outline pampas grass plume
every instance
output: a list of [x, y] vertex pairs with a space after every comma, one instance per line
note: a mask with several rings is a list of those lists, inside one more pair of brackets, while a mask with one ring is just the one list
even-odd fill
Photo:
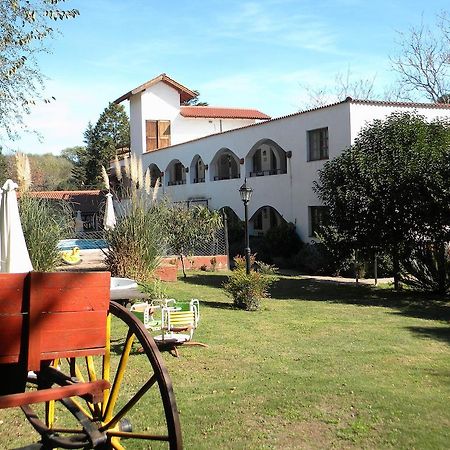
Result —
[[117, 154], [115, 157], [114, 163], [115, 173], [118, 181], [120, 182], [122, 179], [122, 172], [119, 160]]
[[102, 176], [104, 184], [106, 189], [109, 190], [109, 178], [106, 170], [104, 166], [102, 164]]
[[144, 188], [148, 195], [151, 191], [151, 180], [150, 171], [148, 167], [145, 173], [144, 186]]
[[28, 156], [19, 152], [15, 154], [17, 177], [19, 186], [19, 190], [23, 193], [29, 191], [31, 184], [31, 171]]

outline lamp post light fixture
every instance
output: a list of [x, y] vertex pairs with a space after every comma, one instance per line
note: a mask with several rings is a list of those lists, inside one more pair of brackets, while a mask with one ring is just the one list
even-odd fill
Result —
[[249, 240], [248, 217], [248, 204], [250, 200], [253, 190], [251, 187], [247, 186], [247, 181], [245, 177], [244, 184], [240, 187], [239, 192], [242, 200], [244, 204], [245, 218], [245, 244], [246, 248], [245, 249], [246, 271], [247, 275], [250, 274], [250, 251]]

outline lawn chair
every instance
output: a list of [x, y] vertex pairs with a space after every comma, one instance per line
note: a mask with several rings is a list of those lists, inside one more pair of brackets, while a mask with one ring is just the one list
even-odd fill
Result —
[[168, 305], [166, 306], [171, 306], [177, 310], [184, 311], [193, 311], [195, 315], [196, 323], [196, 327], [197, 327], [200, 320], [200, 315], [199, 300], [197, 299], [192, 299], [189, 301], [176, 301], [172, 305]]
[[151, 304], [147, 302], [143, 302], [141, 303], [136, 303], [131, 306], [130, 311], [144, 324], [145, 328], [151, 331], [157, 331], [161, 330], [161, 320], [156, 320], [153, 315], [155, 311], [155, 309], [160, 307]]
[[173, 355], [179, 357], [177, 347], [181, 345], [196, 345], [206, 347], [208, 346], [202, 343], [196, 342], [192, 340], [194, 331], [197, 328], [200, 317], [199, 310], [199, 300], [193, 299], [189, 302], [177, 302], [172, 306], [163, 306], [161, 312], [161, 328], [162, 334], [154, 337], [154, 339], [160, 349], [169, 351]]
[[[174, 299], [162, 299], [160, 300], [153, 300], [149, 303], [150, 302], [142, 302], [133, 304], [130, 308], [130, 312], [132, 312], [144, 325], [148, 330], [153, 331], [157, 331], [161, 330], [161, 320], [154, 319], [154, 313], [159, 309], [163, 307], [171, 307], [175, 308], [176, 300]], [[197, 302], [198, 305], [198, 299]]]

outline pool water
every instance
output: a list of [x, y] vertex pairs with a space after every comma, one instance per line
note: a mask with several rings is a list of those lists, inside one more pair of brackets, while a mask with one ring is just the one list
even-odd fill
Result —
[[102, 239], [65, 239], [58, 242], [58, 250], [65, 251], [73, 249], [74, 247], [78, 247], [80, 250], [84, 250], [101, 249], [107, 248], [107, 244], [106, 240]]

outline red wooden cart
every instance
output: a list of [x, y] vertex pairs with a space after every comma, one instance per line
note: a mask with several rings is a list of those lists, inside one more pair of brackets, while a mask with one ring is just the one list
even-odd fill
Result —
[[167, 449], [182, 449], [182, 442], [178, 414], [171, 382], [154, 341], [140, 322], [122, 306], [110, 301], [110, 274], [106, 272], [74, 273], [44, 273], [32, 272], [28, 274], [0, 274], [0, 408], [20, 407], [33, 428], [39, 433], [39, 442], [22, 448], [34, 449], [75, 448], [115, 449], [132, 448], [148, 448], [148, 441], [161, 441]]

